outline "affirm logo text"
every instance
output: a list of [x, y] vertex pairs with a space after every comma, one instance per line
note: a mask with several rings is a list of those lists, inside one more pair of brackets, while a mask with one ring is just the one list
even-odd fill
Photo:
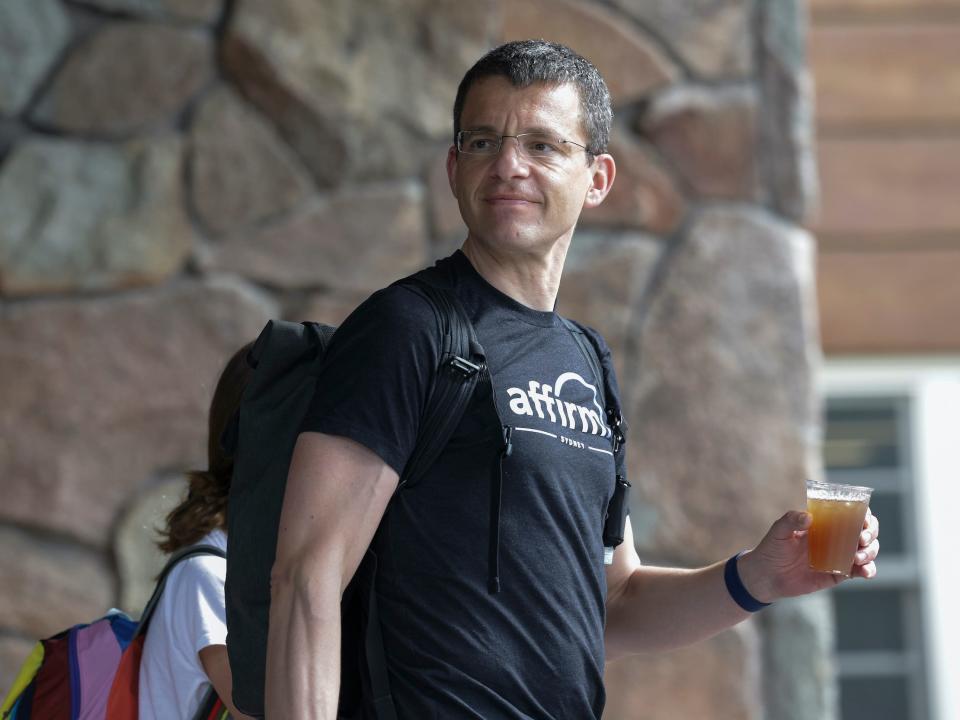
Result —
[[[560, 375], [553, 385], [530, 380], [526, 389], [515, 387], [508, 388], [509, 406], [513, 413], [520, 416], [536, 416], [571, 430], [578, 430], [585, 433], [606, 437], [611, 436], [611, 431], [604, 421], [603, 407], [598, 400], [597, 390], [595, 386], [586, 382], [578, 373], [568, 372]], [[562, 399], [563, 388], [571, 388], [571, 383], [588, 389], [592, 394], [592, 405], [581, 405]]]

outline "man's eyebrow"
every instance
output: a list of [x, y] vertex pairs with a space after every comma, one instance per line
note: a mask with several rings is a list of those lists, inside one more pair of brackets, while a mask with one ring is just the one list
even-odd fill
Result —
[[[555, 128], [543, 126], [528, 126], [521, 129], [517, 134], [539, 133], [549, 135], [554, 135], [558, 137], [567, 137]], [[464, 127], [464, 131], [476, 131], [491, 132], [496, 134], [500, 134], [499, 129], [491, 125], [475, 125], [477, 126]]]

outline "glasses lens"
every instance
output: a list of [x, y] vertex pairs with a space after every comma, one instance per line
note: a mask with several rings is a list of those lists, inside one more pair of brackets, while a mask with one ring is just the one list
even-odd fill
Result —
[[491, 155], [498, 153], [500, 142], [500, 136], [492, 132], [480, 131], [462, 131], [459, 136], [460, 142], [459, 151], [471, 154]]
[[560, 139], [557, 135], [548, 133], [522, 133], [516, 136], [509, 135], [503, 136], [490, 131], [480, 130], [476, 131], [460, 131], [457, 137], [457, 147], [460, 152], [477, 155], [496, 155], [501, 149], [503, 138], [510, 137], [517, 141], [520, 154], [532, 158], [557, 160], [570, 157], [573, 147], [582, 147], [575, 143]]
[[521, 142], [524, 153], [531, 157], [563, 157], [566, 153], [566, 147], [556, 136], [540, 133], [530, 133], [519, 136], [518, 140]]

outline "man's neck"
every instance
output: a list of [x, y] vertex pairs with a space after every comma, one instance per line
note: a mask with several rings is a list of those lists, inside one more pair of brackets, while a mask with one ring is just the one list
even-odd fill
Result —
[[570, 238], [563, 239], [555, 243], [547, 253], [526, 253], [497, 251], [487, 244], [478, 242], [469, 236], [461, 249], [477, 272], [492, 286], [518, 302], [532, 309], [543, 311], [553, 311], [555, 304]]

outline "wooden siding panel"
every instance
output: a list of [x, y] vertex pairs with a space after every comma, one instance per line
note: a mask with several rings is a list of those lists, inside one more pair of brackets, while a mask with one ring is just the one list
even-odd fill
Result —
[[855, 129], [960, 126], [960, 21], [945, 23], [817, 26], [809, 37], [810, 62], [816, 85], [818, 126], [827, 129]]
[[821, 189], [821, 209], [814, 229], [824, 236], [851, 236], [858, 238], [904, 236], [908, 243], [911, 235], [929, 235], [956, 234], [960, 242], [960, 138], [900, 139], [821, 139], [817, 147]]
[[827, 354], [952, 352], [960, 348], [960, 324], [957, 319], [960, 308], [960, 252], [895, 252], [891, 253], [821, 253], [818, 260], [818, 289], [823, 349]]
[[840, 12], [854, 12], [866, 14], [880, 13], [892, 11], [920, 14], [929, 11], [955, 11], [960, 12], [960, 0], [809, 0], [809, 7], [814, 14]]

